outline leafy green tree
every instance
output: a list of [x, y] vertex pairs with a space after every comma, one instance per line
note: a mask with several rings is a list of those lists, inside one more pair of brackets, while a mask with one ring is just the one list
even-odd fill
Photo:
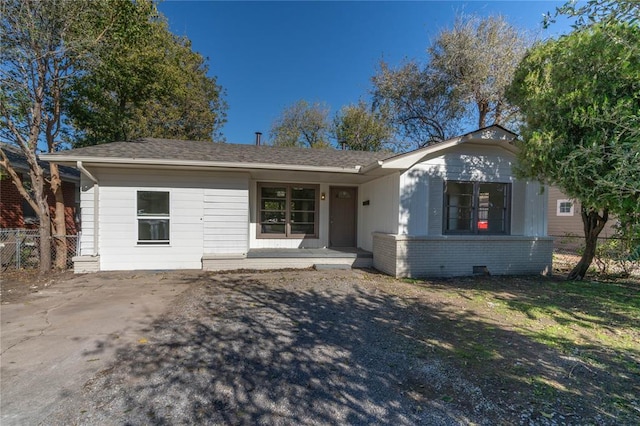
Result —
[[172, 35], [165, 19], [157, 14], [154, 3], [147, 1], [112, 0], [118, 5], [114, 29], [88, 59], [85, 65], [89, 72], [77, 76], [67, 97], [69, 115], [76, 132], [75, 145], [89, 145], [120, 140], [128, 140], [144, 136], [196, 140], [222, 140], [220, 129], [226, 119], [226, 104], [222, 98], [223, 92], [214, 78], [208, 76], [208, 67], [204, 58], [191, 50], [189, 39]]
[[220, 130], [226, 121], [227, 104], [223, 98], [224, 92], [213, 77], [208, 76], [208, 66], [204, 58], [191, 50], [190, 40], [186, 39], [176, 38], [174, 43], [169, 43], [175, 50], [171, 59], [166, 67], [167, 77], [167, 89], [156, 99], [147, 99], [141, 108], [136, 109], [133, 118], [133, 134], [139, 136], [145, 135], [155, 137], [220, 142], [225, 140]]
[[640, 74], [640, 28], [634, 25], [609, 22], [585, 27], [566, 36], [537, 45], [520, 64], [508, 93], [511, 101], [520, 107], [525, 117], [519, 161], [519, 174], [556, 185], [569, 195], [581, 202], [585, 236], [585, 251], [580, 261], [569, 275], [569, 279], [583, 279], [594, 257], [598, 236], [612, 212], [623, 221], [637, 221], [640, 210]]
[[341, 148], [343, 144], [351, 150], [368, 151], [380, 151], [387, 147], [391, 148], [390, 143], [393, 137], [393, 131], [385, 119], [378, 113], [371, 111], [362, 100], [356, 105], [350, 105], [343, 107], [334, 119], [333, 130], [337, 144], [337, 148]]
[[[191, 51], [188, 41], [171, 35], [151, 0], [47, 0], [4, 0], [0, 4], [0, 139], [20, 148], [29, 163], [30, 171], [26, 187], [0, 148], [0, 165], [38, 215], [40, 231], [40, 269], [45, 272], [52, 267], [50, 240], [54, 239], [56, 267], [66, 267], [66, 241], [61, 236], [65, 236], [64, 203], [59, 172], [55, 164], [50, 165], [50, 175], [46, 176], [37, 161], [37, 150], [53, 152], [64, 148], [74, 133], [86, 143], [108, 140], [122, 134], [210, 139], [224, 120], [224, 103], [220, 97], [221, 91], [213, 79], [208, 77], [204, 59]], [[46, 195], [47, 188], [54, 192], [55, 206], [50, 212]], [[159, 122], [157, 117], [167, 117], [168, 124]]]
[[[29, 165], [29, 184], [25, 185], [9, 162], [4, 152], [0, 148], [0, 165], [11, 178], [20, 193], [35, 211], [39, 219], [40, 249], [40, 271], [47, 271], [52, 267], [51, 247], [50, 243], [53, 231], [57, 267], [66, 267], [66, 240], [58, 237], [66, 234], [61, 180], [57, 166], [52, 164], [47, 178], [37, 161], [36, 150], [43, 149], [51, 153], [62, 148], [65, 129], [63, 99], [72, 78], [82, 72], [79, 64], [85, 60], [88, 52], [102, 41], [114, 22], [109, 2], [80, 0], [75, 1], [53, 0], [47, 1], [7, 0], [0, 3], [0, 102], [0, 134], [2, 139], [20, 148]], [[55, 196], [55, 206], [52, 217], [47, 203], [46, 190], [48, 186]]]
[[556, 18], [562, 15], [575, 19], [573, 26], [576, 29], [584, 28], [595, 23], [602, 23], [609, 24], [619, 22], [626, 22], [632, 24], [637, 24], [640, 20], [640, 2], [637, 0], [588, 0], [584, 2], [578, 2], [574, 0], [569, 0], [562, 5], [556, 8], [555, 13], [548, 13], [544, 15], [543, 23], [546, 27], [555, 22]]
[[329, 110], [327, 107], [319, 103], [310, 104], [304, 100], [301, 100], [283, 110], [282, 114], [272, 122], [270, 133], [270, 144], [276, 146], [294, 146], [312, 148], [326, 148], [330, 147], [329, 138], [331, 125], [328, 118]]

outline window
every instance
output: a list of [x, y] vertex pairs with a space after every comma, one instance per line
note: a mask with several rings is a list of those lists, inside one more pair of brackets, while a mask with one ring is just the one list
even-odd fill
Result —
[[571, 200], [565, 199], [561, 199], [557, 200], [557, 211], [556, 215], [559, 216], [573, 216], [574, 214], [574, 204]]
[[[36, 225], [39, 223], [39, 219], [35, 211], [29, 202], [25, 199], [21, 197], [22, 198], [23, 220], [25, 225]], [[34, 193], [31, 182], [28, 180], [22, 180], [22, 183], [27, 193], [35, 199]]]
[[137, 241], [139, 245], [168, 245], [170, 241], [170, 199], [169, 192], [161, 191], [137, 191], [137, 230], [138, 232]]
[[293, 184], [275, 184], [259, 183], [258, 188], [258, 237], [263, 238], [318, 238], [318, 186]]
[[23, 216], [23, 220], [25, 225], [31, 225], [38, 224], [39, 220], [35, 211], [31, 205], [27, 200], [23, 198], [22, 201]]
[[509, 234], [510, 204], [510, 184], [454, 181], [446, 181], [444, 195], [444, 233], [451, 234], [463, 234], [467, 233], [478, 234]]

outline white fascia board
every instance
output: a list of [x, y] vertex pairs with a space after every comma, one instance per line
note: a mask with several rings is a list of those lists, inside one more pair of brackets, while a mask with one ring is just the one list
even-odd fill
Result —
[[497, 146], [516, 155], [519, 149], [507, 140], [493, 140], [473, 139], [466, 137], [459, 137], [454, 139], [404, 154], [379, 162], [381, 168], [405, 170], [418, 163], [428, 156], [435, 154], [461, 144], [466, 143]]
[[220, 168], [229, 169], [259, 169], [290, 170], [323, 172], [356, 174], [360, 173], [362, 166], [356, 166], [352, 168], [335, 167], [327, 166], [316, 166], [281, 164], [231, 162], [170, 160], [166, 159], [159, 160], [155, 159], [122, 158], [102, 157], [84, 157], [57, 155], [41, 155], [42, 160], [58, 163], [70, 164], [74, 166], [79, 161], [86, 164], [101, 165], [116, 167], [123, 166], [121, 167], [140, 165], [158, 166]]
[[365, 174], [369, 172], [382, 166], [383, 162], [383, 160], [378, 160], [366, 166], [361, 168], [361, 173]]
[[465, 135], [468, 138], [474, 140], [483, 140], [481, 141], [491, 140], [512, 141], [517, 138], [517, 134], [507, 130], [497, 125], [493, 125], [491, 126], [476, 130]]
[[506, 150], [514, 154], [514, 155], [518, 154], [519, 150], [519, 148], [511, 143], [506, 142], [504, 141], [499, 142], [501, 143], [495, 144]]
[[402, 169], [407, 169], [419, 162], [425, 157], [429, 155], [449, 148], [464, 142], [463, 138], [456, 138], [451, 140], [423, 148], [382, 161], [381, 168]]

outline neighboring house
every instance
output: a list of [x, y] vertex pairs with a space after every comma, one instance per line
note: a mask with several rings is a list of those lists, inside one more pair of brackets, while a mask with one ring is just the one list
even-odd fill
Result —
[[[37, 229], [39, 221], [35, 211], [19, 192], [9, 175], [5, 172], [0, 171], [0, 229]], [[80, 172], [74, 168], [61, 166], [60, 171], [65, 208], [65, 218], [67, 234], [74, 235], [79, 232], [79, 217], [76, 213], [79, 202], [79, 194]], [[5, 153], [14, 169], [28, 188], [30, 184], [29, 171], [29, 165], [25, 156], [19, 148], [5, 143], [0, 143], [0, 147]], [[48, 189], [47, 198], [52, 214], [55, 208], [55, 199], [53, 193]], [[45, 176], [49, 176], [49, 163], [39, 159], [39, 164], [45, 172]]]
[[[549, 186], [548, 189], [549, 194], [548, 215], [548, 235], [555, 238], [557, 248], [565, 248], [569, 249], [577, 247], [584, 243], [584, 234], [580, 203], [572, 199], [563, 193], [557, 187]], [[610, 216], [608, 221], [605, 227], [600, 234], [598, 238], [610, 238], [615, 235], [615, 231], [614, 227], [617, 222], [615, 218]]]
[[405, 154], [272, 147], [155, 139], [111, 143], [45, 155], [46, 160], [76, 167], [82, 171], [81, 194], [82, 224], [81, 255], [75, 258], [75, 271], [200, 268], [207, 270], [251, 268], [305, 267], [320, 263], [345, 263], [363, 266], [370, 265], [393, 276], [456, 276], [476, 273], [507, 274], [547, 273], [551, 270], [553, 240], [546, 235], [547, 195], [537, 182], [518, 180], [511, 174], [516, 151], [512, 142], [517, 136], [498, 126], [492, 126]]

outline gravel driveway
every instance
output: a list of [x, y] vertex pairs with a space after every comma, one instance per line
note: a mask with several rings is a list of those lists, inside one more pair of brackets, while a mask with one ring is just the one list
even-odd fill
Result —
[[[97, 424], [417, 424], [435, 425], [485, 423], [496, 410], [472, 384], [466, 382], [437, 359], [420, 352], [411, 332], [416, 306], [394, 294], [394, 279], [354, 270], [350, 271], [289, 271], [206, 275], [177, 298], [168, 312], [155, 322], [147, 336], [117, 352], [117, 361], [86, 384], [82, 400], [61, 408], [50, 420], [56, 423]], [[470, 406], [462, 412], [432, 392], [442, 385], [454, 389]]]

